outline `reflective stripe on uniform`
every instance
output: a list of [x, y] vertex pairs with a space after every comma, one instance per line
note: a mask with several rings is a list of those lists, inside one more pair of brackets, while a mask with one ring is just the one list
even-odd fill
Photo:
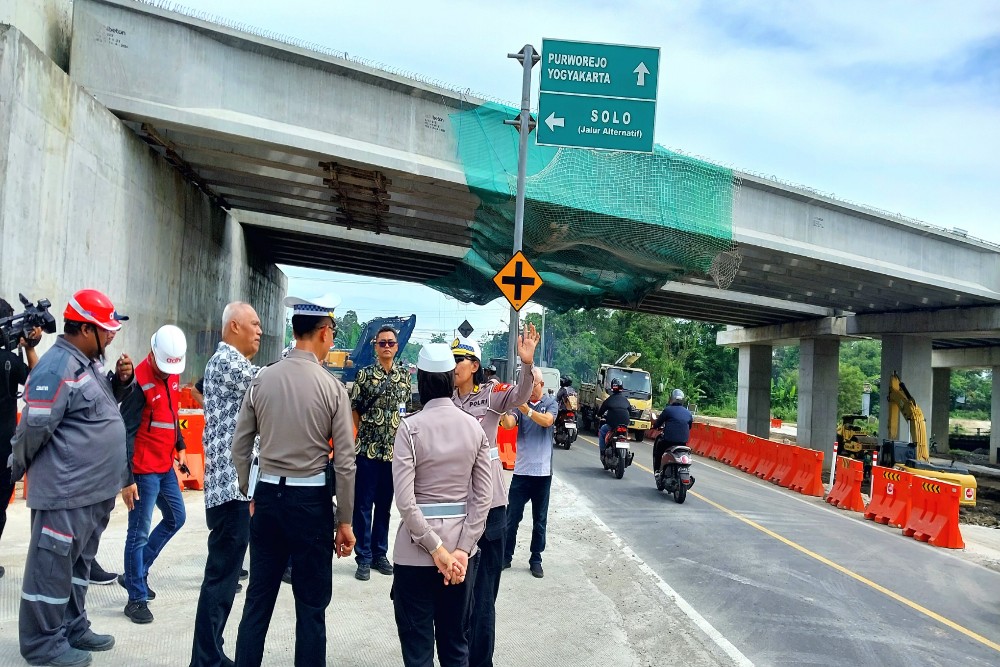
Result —
[[169, 429], [173, 430], [175, 426], [172, 422], [167, 422], [151, 421], [150, 424], [151, 428]]
[[72, 577], [71, 580], [72, 584], [78, 586], [89, 587], [89, 581], [75, 577]]
[[31, 602], [41, 602], [53, 605], [63, 605], [68, 603], [70, 599], [68, 596], [63, 598], [58, 598], [36, 594], [30, 594], [22, 591], [21, 595], [22, 599]]
[[45, 407], [38, 407], [32, 406], [29, 402], [28, 406], [29, 410], [29, 414], [36, 415], [51, 415], [51, 408]]
[[65, 384], [71, 387], [78, 388], [90, 382], [93, 376], [89, 374], [86, 374], [76, 380], [65, 380]]
[[145, 384], [141, 385], [141, 390], [145, 392], [146, 391], [151, 389], [155, 387], [155, 383], [147, 383], [149, 384]]
[[466, 515], [466, 505], [463, 501], [462, 503], [440, 503], [416, 504], [421, 511], [425, 518], [464, 518]]
[[73, 536], [68, 534], [62, 533], [45, 526], [43, 526], [41, 530], [41, 534], [50, 536], [54, 539], [72, 544]]

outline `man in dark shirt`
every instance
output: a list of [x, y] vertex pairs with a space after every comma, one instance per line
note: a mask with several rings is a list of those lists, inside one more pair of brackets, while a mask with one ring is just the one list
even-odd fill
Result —
[[630, 404], [623, 391], [623, 385], [620, 379], [615, 378], [611, 380], [611, 394], [603, 402], [597, 412], [597, 417], [605, 417], [605, 424], [600, 427], [598, 439], [600, 452], [602, 456], [606, 445], [607, 434], [619, 426], [628, 426], [630, 419]]
[[[18, 343], [18, 347], [24, 350], [25, 361], [19, 355], [5, 349], [0, 349], [0, 539], [4, 531], [8, 503], [14, 488], [9, 461], [12, 452], [11, 441], [16, 428], [17, 416], [17, 401], [19, 394], [19, 387], [25, 384], [30, 369], [34, 367], [38, 360], [35, 347], [42, 333], [40, 328], [35, 328], [29, 341], [22, 338]], [[13, 316], [13, 309], [7, 301], [0, 299], [0, 318]], [[0, 565], [0, 577], [4, 577], [5, 569]]]
[[654, 431], [662, 429], [662, 434], [655, 440], [653, 455], [653, 467], [655, 474], [659, 476], [659, 462], [662, 455], [668, 448], [687, 444], [693, 420], [692, 413], [682, 405], [684, 394], [681, 389], [674, 389], [671, 393], [670, 402], [659, 415], [653, 426]]

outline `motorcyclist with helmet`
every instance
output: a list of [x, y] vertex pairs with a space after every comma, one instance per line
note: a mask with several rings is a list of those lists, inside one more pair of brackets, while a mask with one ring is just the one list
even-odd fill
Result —
[[653, 431], [662, 431], [656, 439], [653, 448], [653, 467], [656, 476], [659, 476], [659, 462], [664, 452], [673, 447], [687, 445], [693, 420], [692, 414], [683, 404], [685, 396], [682, 390], [678, 388], [671, 392], [669, 403], [659, 415], [653, 426]]
[[608, 432], [613, 433], [618, 426], [628, 426], [630, 421], [630, 404], [623, 390], [623, 382], [618, 378], [613, 378], [610, 383], [611, 393], [603, 402], [597, 412], [597, 418], [604, 417], [605, 423], [600, 427], [598, 437], [600, 454], [603, 455], [607, 442]]
[[564, 375], [560, 377], [560, 388], [556, 394], [556, 400], [560, 412], [564, 412], [567, 410], [576, 410], [575, 400], [571, 400], [570, 397], [576, 397], [576, 392], [572, 385], [572, 379], [568, 376]]

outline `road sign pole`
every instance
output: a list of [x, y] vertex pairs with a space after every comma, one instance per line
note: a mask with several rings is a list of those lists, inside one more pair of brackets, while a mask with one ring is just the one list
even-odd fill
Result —
[[[522, 250], [528, 141], [535, 124], [530, 115], [530, 97], [532, 78], [532, 68], [540, 59], [533, 46], [527, 43], [519, 53], [510, 53], [507, 57], [521, 61], [523, 70], [521, 107], [518, 119], [503, 121], [507, 124], [519, 126], [519, 142], [518, 169], [516, 185], [515, 218], [513, 248], [512, 255]], [[517, 353], [516, 343], [519, 327], [519, 312], [511, 306], [508, 346], [508, 367], [505, 374], [505, 381], [513, 383]]]

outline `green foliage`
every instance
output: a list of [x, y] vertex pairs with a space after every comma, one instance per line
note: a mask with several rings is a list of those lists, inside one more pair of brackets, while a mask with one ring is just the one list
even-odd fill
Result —
[[851, 414], [861, 414], [861, 400], [863, 385], [867, 381], [861, 369], [857, 367], [841, 362], [839, 368], [838, 407], [838, 415]]

